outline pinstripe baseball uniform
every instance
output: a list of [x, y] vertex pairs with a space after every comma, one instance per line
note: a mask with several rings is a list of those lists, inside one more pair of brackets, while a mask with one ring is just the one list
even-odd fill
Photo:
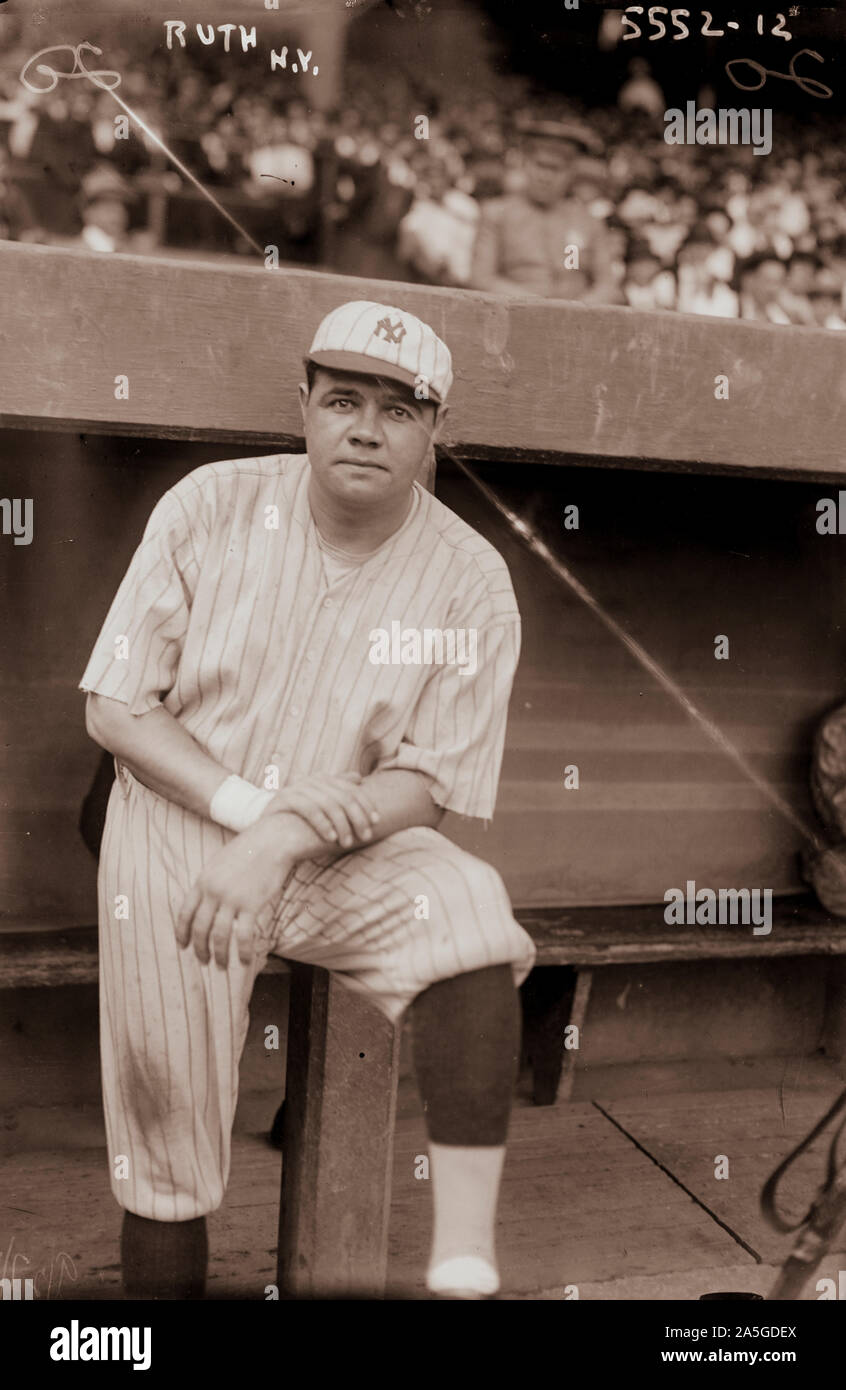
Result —
[[[310, 774], [407, 768], [425, 773], [435, 802], [462, 814], [487, 818], [493, 814], [511, 685], [519, 652], [519, 615], [505, 562], [485, 540], [417, 483], [406, 522], [381, 547], [354, 562], [321, 545], [308, 500], [308, 456], [273, 455], [207, 464], [184, 478], [158, 502], [105, 622], [79, 687], [124, 702], [135, 715], [163, 705], [220, 765], [259, 786], [280, 786]], [[270, 952], [332, 968], [395, 1021], [414, 996], [438, 980], [494, 964], [511, 963], [518, 984], [532, 967], [534, 943], [515, 921], [499, 873], [426, 826], [404, 830], [363, 849], [301, 862], [263, 918], [256, 957], [249, 967], [234, 958], [225, 972], [177, 946], [174, 927], [179, 907], [205, 862], [229, 840], [231, 832], [156, 795], [118, 763], [102, 845], [99, 878], [102, 1069], [113, 1192], [122, 1206], [154, 1220], [187, 1220], [216, 1209], [226, 1187], [238, 1073], [254, 979]], [[476, 660], [420, 660], [409, 631], [475, 631]], [[127, 1180], [113, 1173], [117, 1154], [129, 1159]]]

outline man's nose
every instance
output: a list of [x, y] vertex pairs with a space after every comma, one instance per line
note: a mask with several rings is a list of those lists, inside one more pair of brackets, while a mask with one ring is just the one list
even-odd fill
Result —
[[368, 403], [358, 412], [350, 432], [350, 440], [373, 446], [383, 443], [383, 435], [379, 407], [373, 403]]

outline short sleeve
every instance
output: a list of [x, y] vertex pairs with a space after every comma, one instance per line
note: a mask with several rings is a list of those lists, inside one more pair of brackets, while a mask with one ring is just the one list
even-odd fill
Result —
[[[520, 619], [516, 611], [511, 617], [477, 627], [475, 670], [472, 662], [437, 665], [427, 681], [396, 754], [379, 762], [377, 771], [399, 768], [422, 772], [430, 779], [430, 794], [439, 806], [463, 815], [489, 819], [493, 816], [504, 746], [509, 699], [520, 651]], [[468, 640], [467, 656], [472, 651]]]
[[159, 705], [175, 681], [199, 570], [197, 548], [204, 535], [193, 511], [200, 499], [198, 489], [193, 490], [193, 506], [186, 505], [185, 488], [179, 484], [160, 499], [150, 516], [142, 538], [110, 608], [78, 688], [124, 702], [131, 714], [142, 715]]

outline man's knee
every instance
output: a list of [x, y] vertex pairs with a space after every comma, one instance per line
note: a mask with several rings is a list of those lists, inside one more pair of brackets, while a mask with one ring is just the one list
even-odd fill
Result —
[[[447, 918], [466, 916], [471, 907], [481, 914], [510, 914], [510, 901], [503, 881], [498, 871], [489, 863], [460, 848], [439, 832], [427, 827], [412, 827], [385, 838], [375, 850], [383, 849], [389, 853], [392, 871], [397, 868], [396, 851], [408, 854], [403, 866], [403, 887], [417, 900], [425, 901], [428, 913], [440, 909]], [[363, 854], [368, 857], [371, 850], [363, 850]]]
[[470, 970], [498, 963], [509, 963], [519, 968], [520, 977], [525, 978], [535, 958], [535, 949], [531, 938], [514, 918], [511, 902], [502, 877], [494, 866], [450, 844], [448, 855], [433, 858], [430, 872], [433, 885], [429, 916], [440, 924], [445, 940], [459, 943], [458, 956], [464, 963], [463, 969]]
[[456, 851], [456, 847], [450, 844], [450, 853], [443, 855], [436, 855], [433, 862], [433, 877], [437, 887], [439, 897], [449, 912], [453, 910], [466, 912], [469, 904], [481, 915], [510, 915], [511, 905], [502, 877], [493, 865], [465, 851]]

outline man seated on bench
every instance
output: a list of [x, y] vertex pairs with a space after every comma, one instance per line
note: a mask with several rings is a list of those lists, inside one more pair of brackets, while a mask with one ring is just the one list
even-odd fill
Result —
[[117, 759], [99, 866], [102, 1071], [112, 1191], [125, 1211], [121, 1245], [125, 1292], [132, 1298], [202, 1297], [207, 1266], [206, 1214], [220, 1206], [228, 1178], [239, 1065], [254, 980], [270, 953], [329, 968], [396, 1022], [413, 1002], [415, 1061], [430, 1143], [435, 1228], [426, 1284], [434, 1295], [481, 1298], [498, 1290], [493, 1226], [519, 1047], [518, 985], [531, 969], [535, 946], [515, 920], [499, 873], [437, 833], [444, 809], [487, 819], [493, 815], [511, 687], [519, 652], [519, 616], [506, 564], [488, 543], [414, 480], [433, 459], [452, 376], [450, 352], [430, 327], [401, 309], [357, 301], [337, 307], [319, 325], [299, 388], [307, 452], [211, 463], [182, 478], [156, 505], [84, 672], [88, 733]]

